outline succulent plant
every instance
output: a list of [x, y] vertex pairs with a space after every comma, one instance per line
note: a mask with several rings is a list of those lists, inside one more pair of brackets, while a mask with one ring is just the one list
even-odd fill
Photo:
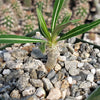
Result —
[[15, 0], [10, 0], [11, 6], [14, 12], [18, 18], [24, 18], [24, 11], [22, 6], [20, 2], [21, 1]]

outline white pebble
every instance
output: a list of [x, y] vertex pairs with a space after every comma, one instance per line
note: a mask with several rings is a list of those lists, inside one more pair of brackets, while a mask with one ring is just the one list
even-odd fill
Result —
[[87, 79], [88, 81], [93, 82], [94, 78], [94, 76], [91, 72], [89, 75], [88, 73]]
[[72, 77], [68, 77], [67, 79], [70, 85], [71, 83], [72, 85]]
[[4, 69], [3, 71], [3, 75], [9, 75], [11, 71], [8, 69]]
[[96, 73], [96, 71], [93, 67], [93, 69], [91, 69], [91, 73], [94, 74]]

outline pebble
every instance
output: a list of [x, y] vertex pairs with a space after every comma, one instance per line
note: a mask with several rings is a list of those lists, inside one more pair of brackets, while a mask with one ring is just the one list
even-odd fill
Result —
[[11, 72], [11, 70], [9, 69], [4, 69], [2, 73], [4, 75], [9, 75]]
[[18, 50], [19, 49], [15, 50], [11, 53], [12, 57], [19, 59], [21, 59], [21, 60], [25, 58], [28, 54], [29, 53], [25, 50], [20, 49]]
[[78, 67], [81, 68], [83, 67], [84, 63], [78, 63]]
[[66, 60], [66, 56], [60, 56], [59, 55], [58, 60], [61, 61], [65, 62]]
[[23, 96], [27, 96], [31, 95], [35, 93], [35, 88], [31, 86], [26, 88], [25, 89], [22, 93]]
[[100, 52], [96, 55], [99, 57], [100, 57]]
[[61, 70], [61, 65], [60, 65], [57, 63], [54, 69], [56, 70], [54, 71], [57, 71]]
[[37, 75], [39, 79], [40, 79], [46, 76], [46, 73], [42, 71], [37, 71]]
[[46, 94], [45, 90], [41, 87], [39, 87], [36, 91], [36, 96], [40, 98], [45, 98]]
[[53, 70], [52, 70], [48, 73], [47, 77], [49, 80], [53, 78], [56, 74], [57, 73]]
[[61, 88], [63, 89], [67, 89], [69, 86], [69, 82], [66, 80], [62, 80]]
[[35, 95], [31, 95], [33, 96], [28, 97], [26, 100], [41, 100]]
[[97, 55], [100, 51], [99, 49], [95, 48], [94, 51]]
[[95, 81], [94, 80], [94, 74], [91, 73], [87, 75], [87, 80], [91, 82]]
[[70, 77], [67, 77], [67, 79], [70, 85], [71, 83], [72, 85], [72, 80], [73, 82], [72, 77], [68, 76]]
[[30, 83], [35, 87], [43, 87], [43, 82], [39, 79], [30, 79]]
[[16, 84], [19, 90], [22, 91], [27, 87], [28, 81], [30, 78], [29, 73], [25, 73], [21, 76], [20, 77], [17, 82], [17, 84]]
[[4, 92], [3, 97], [5, 100], [9, 100], [10, 98], [9, 94], [7, 93], [5, 93]]
[[89, 88], [91, 87], [91, 83], [89, 82], [84, 81], [82, 82], [81, 83], [79, 87], [80, 88], [84, 89]]
[[20, 96], [19, 90], [15, 89], [10, 93], [11, 98], [18, 99], [20, 99], [21, 95]]
[[65, 65], [66, 70], [68, 70], [73, 67], [77, 68], [78, 62], [76, 61], [67, 61], [66, 60]]
[[37, 79], [37, 75], [36, 70], [32, 69], [30, 73], [30, 76], [33, 80], [34, 78]]
[[52, 100], [59, 100], [61, 96], [61, 92], [59, 88], [54, 88], [52, 89], [51, 89], [47, 97], [47, 99]]
[[12, 69], [22, 69], [22, 65], [24, 64], [20, 63], [16, 63], [13, 61], [10, 61], [6, 62], [6, 64], [7, 68]]
[[74, 76], [79, 74], [80, 72], [81, 71], [73, 66], [72, 69], [70, 66], [69, 73], [70, 75]]
[[44, 85], [45, 87], [47, 91], [48, 91], [53, 88], [53, 86], [49, 79], [48, 78], [44, 78], [42, 79], [44, 83]]
[[9, 61], [11, 58], [11, 54], [9, 52], [5, 52], [3, 53], [4, 61]]
[[45, 54], [44, 56], [40, 49], [36, 48], [33, 48], [31, 54], [32, 57], [37, 59], [38, 58], [46, 58]]
[[91, 68], [91, 73], [94, 75], [96, 72], [95, 68], [93, 68], [92, 70]]

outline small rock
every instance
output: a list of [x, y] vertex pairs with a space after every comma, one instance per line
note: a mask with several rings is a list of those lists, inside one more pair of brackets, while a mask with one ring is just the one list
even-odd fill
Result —
[[76, 68], [78, 64], [78, 62], [76, 61], [67, 61], [66, 60], [65, 65], [66, 70], [70, 70], [68, 69], [74, 67]]
[[66, 57], [64, 56], [60, 56], [59, 55], [58, 60], [61, 61], [65, 62], [66, 61]]
[[72, 85], [72, 77], [68, 76], [70, 77], [67, 77], [67, 79], [70, 85], [71, 83]]
[[32, 69], [30, 73], [30, 76], [33, 80], [34, 78], [37, 79], [37, 75], [36, 70]]
[[[3, 96], [4, 100], [10, 100], [10, 97], [8, 93], [4, 93]], [[1, 98], [1, 100], [2, 100], [2, 99]]]
[[91, 73], [94, 74], [96, 73], [96, 71], [94, 67], [92, 70], [91, 68]]
[[11, 54], [8, 52], [4, 52], [3, 57], [4, 55], [4, 61], [9, 61], [11, 58]]
[[46, 76], [46, 73], [42, 71], [37, 71], [38, 78], [40, 78], [40, 79]]
[[54, 85], [57, 81], [57, 76], [56, 76], [52, 78], [51, 81]]
[[35, 88], [31, 86], [26, 88], [25, 89], [22, 93], [23, 96], [27, 96], [31, 95], [35, 93]]
[[69, 86], [69, 82], [66, 80], [62, 80], [61, 88], [63, 89], [67, 89]]
[[89, 82], [84, 81], [80, 84], [79, 88], [86, 89], [86, 88], [90, 88], [91, 87], [91, 83]]
[[20, 76], [19, 80], [18, 78], [17, 84], [16, 84], [19, 90], [22, 91], [27, 87], [28, 82], [29, 78], [30, 80], [29, 73], [25, 73], [21, 76]]
[[99, 49], [95, 48], [94, 51], [97, 55], [100, 51]]
[[76, 68], [73, 66], [73, 67], [69, 69], [69, 74], [73, 76], [78, 75], [80, 72], [80, 70]]
[[36, 91], [36, 96], [40, 98], [44, 98], [46, 94], [45, 90], [41, 87], [39, 87]]
[[88, 73], [87, 79], [88, 81], [93, 82], [94, 80], [94, 76], [91, 72], [89, 75]]
[[16, 63], [13, 61], [10, 61], [6, 62], [6, 64], [7, 68], [12, 69], [21, 69], [23, 64], [21, 63]]
[[57, 71], [61, 70], [61, 66], [57, 63], [55, 67], [55, 71]]
[[99, 57], [100, 57], [100, 52], [96, 55]]
[[9, 75], [11, 73], [10, 69], [4, 69], [2, 74], [5, 75]]
[[29, 53], [25, 50], [18, 49], [20, 50], [16, 49], [18, 50], [14, 50], [11, 54], [14, 58], [21, 59], [21, 60], [25, 58], [28, 54]]
[[30, 79], [30, 83], [35, 87], [43, 87], [43, 82], [39, 79]]
[[48, 73], [47, 78], [50, 80], [51, 79], [55, 76], [56, 72], [53, 70], [52, 70]]
[[61, 81], [57, 81], [54, 85], [55, 87], [60, 89], [61, 87], [62, 82]]
[[14, 89], [10, 94], [11, 98], [18, 99], [20, 99], [21, 96], [18, 90]]
[[65, 73], [61, 71], [60, 71], [55, 75], [57, 75], [57, 79], [60, 80], [64, 79], [65, 77]]
[[78, 67], [81, 68], [83, 67], [84, 63], [78, 63]]
[[47, 99], [52, 100], [59, 100], [61, 96], [61, 92], [59, 88], [55, 88], [51, 89], [48, 96], [47, 95]]
[[36, 48], [33, 48], [31, 54], [32, 57], [35, 58], [46, 58], [45, 54], [44, 56], [40, 49]]
[[47, 91], [53, 88], [53, 86], [49, 79], [47, 78], [43, 78], [44, 86], [45, 86]]
[[34, 96], [30, 96], [29, 98], [26, 99], [29, 100], [40, 100], [36, 95], [32, 95]]

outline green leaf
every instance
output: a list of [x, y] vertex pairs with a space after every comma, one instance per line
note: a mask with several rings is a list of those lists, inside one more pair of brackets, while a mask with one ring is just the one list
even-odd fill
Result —
[[68, 23], [62, 24], [57, 26], [53, 32], [52, 31], [53, 36], [52, 37], [55, 35], [59, 35], [60, 32], [69, 25], [72, 23], [70, 22]]
[[58, 40], [58, 41], [63, 40], [76, 36], [80, 34], [82, 34], [95, 27], [99, 24], [100, 24], [100, 19], [98, 20], [97, 20], [91, 23], [87, 24], [81, 25], [73, 29], [67, 33], [61, 36]]
[[100, 87], [98, 87], [86, 100], [100, 100]]
[[63, 19], [61, 23], [61, 24], [68, 23], [71, 17], [72, 13], [67, 13], [65, 17]]
[[39, 47], [43, 54], [45, 51], [46, 47], [46, 43], [41, 43], [41, 45]]
[[0, 35], [0, 43], [30, 43], [43, 42], [47, 42], [45, 40], [37, 39], [29, 37], [22, 36], [12, 35]]
[[64, 0], [55, 0], [53, 13], [52, 18], [52, 19], [51, 29], [52, 33], [55, 28], [58, 17], [60, 11], [64, 2]]
[[47, 39], [50, 40], [51, 38], [50, 34], [47, 28], [46, 23], [40, 10], [39, 9], [39, 8], [36, 9], [37, 13], [38, 19], [40, 27], [43, 32], [43, 36]]

